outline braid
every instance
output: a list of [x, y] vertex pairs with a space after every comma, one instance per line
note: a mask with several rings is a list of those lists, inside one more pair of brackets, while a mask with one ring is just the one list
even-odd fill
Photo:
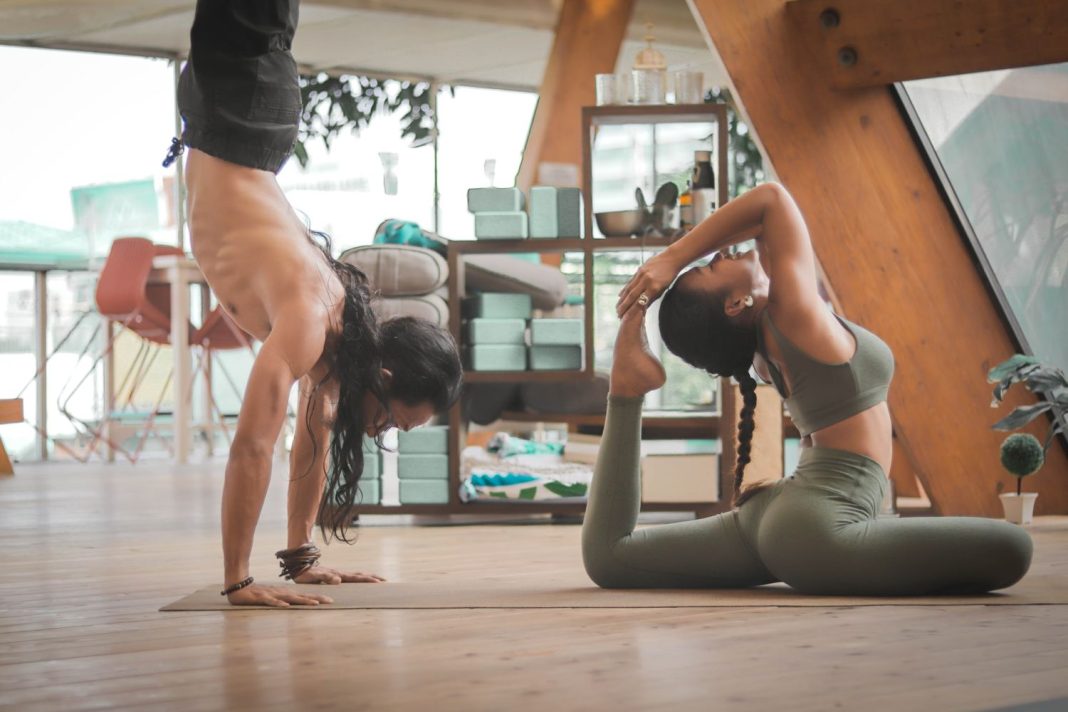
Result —
[[737, 437], [736, 460], [734, 475], [734, 497], [736, 505], [740, 505], [748, 498], [749, 490], [744, 494], [741, 490], [745, 467], [750, 461], [751, 443], [755, 426], [754, 414], [757, 402], [756, 387], [756, 382], [746, 369], [734, 373], [734, 378], [738, 381], [743, 401], [743, 406], [740, 412]]

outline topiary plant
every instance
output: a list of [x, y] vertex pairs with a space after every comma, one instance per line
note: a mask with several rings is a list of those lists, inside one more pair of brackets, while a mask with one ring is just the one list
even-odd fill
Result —
[[1008, 472], [1017, 478], [1017, 495], [1021, 495], [1023, 478], [1034, 473], [1044, 464], [1045, 452], [1040, 442], [1032, 434], [1018, 433], [1007, 437], [1002, 444], [1000, 450], [1000, 458], [1002, 464]]
[[1017, 383], [1023, 383], [1029, 391], [1045, 400], [1036, 404], [1018, 407], [991, 427], [997, 430], [1010, 431], [1022, 428], [1043, 413], [1049, 412], [1053, 417], [1042, 451], [1047, 452], [1056, 434], [1065, 432], [1065, 424], [1068, 413], [1068, 380], [1060, 369], [1043, 365], [1035, 357], [1017, 354], [992, 369], [988, 374], [988, 381], [997, 384], [994, 389], [992, 407], [999, 406], [1007, 389]]

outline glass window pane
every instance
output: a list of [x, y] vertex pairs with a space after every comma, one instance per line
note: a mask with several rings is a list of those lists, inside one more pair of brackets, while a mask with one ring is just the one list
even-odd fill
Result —
[[443, 88], [438, 95], [439, 137], [439, 194], [440, 213], [439, 232], [446, 237], [463, 239], [474, 236], [474, 219], [467, 209], [467, 192], [468, 188], [485, 186], [508, 187], [514, 185], [537, 101], [535, 93], [468, 87]]
[[331, 235], [335, 255], [348, 248], [371, 243], [379, 224], [388, 219], [410, 220], [427, 229], [433, 229], [433, 145], [412, 147], [410, 139], [402, 137], [401, 114], [377, 114], [358, 134], [345, 131], [333, 138], [328, 151], [320, 139], [308, 142], [309, 163], [304, 169], [295, 157], [291, 158], [279, 174], [278, 179], [290, 202], [311, 228]]
[[991, 279], [1000, 287], [1008, 308], [1034, 354], [1047, 363], [1068, 370], [1068, 321], [1063, 317], [1068, 306], [1068, 63], [906, 82], [905, 89], [978, 242]]
[[84, 263], [89, 255], [102, 260], [115, 236], [138, 235], [169, 244], [176, 244], [174, 167], [163, 169], [161, 163], [175, 131], [173, 68], [169, 60], [0, 46], [0, 70], [5, 98], [20, 97], [18, 102], [5, 101], [0, 117], [0, 153], [5, 159], [0, 178], [0, 264], [27, 264]]

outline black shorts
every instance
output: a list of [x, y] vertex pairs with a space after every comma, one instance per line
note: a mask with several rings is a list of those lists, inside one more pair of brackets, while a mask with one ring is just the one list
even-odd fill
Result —
[[191, 53], [178, 83], [178, 108], [184, 122], [182, 144], [239, 165], [277, 173], [292, 153], [296, 141], [302, 107], [297, 67], [290, 50], [298, 19], [298, 0], [198, 0], [191, 35]]

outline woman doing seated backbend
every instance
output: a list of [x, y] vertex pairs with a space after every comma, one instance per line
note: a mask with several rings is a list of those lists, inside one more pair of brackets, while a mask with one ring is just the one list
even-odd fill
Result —
[[[584, 564], [591, 579], [602, 587], [747, 587], [781, 581], [804, 593], [817, 594], [905, 596], [950, 593], [980, 593], [1008, 587], [1022, 578], [1030, 564], [1033, 543], [1023, 529], [1003, 521], [966, 517], [877, 518], [892, 458], [891, 423], [886, 400], [894, 365], [891, 350], [875, 334], [832, 313], [819, 297], [815, 261], [806, 226], [791, 196], [778, 184], [764, 184], [727, 203], [680, 240], [646, 262], [622, 290], [617, 307], [622, 320], [615, 347], [607, 419], [582, 531]], [[663, 385], [665, 372], [646, 346], [643, 327], [645, 307], [663, 294], [659, 324], [665, 345], [692, 366], [739, 381], [743, 400], [738, 436], [734, 510], [709, 518], [634, 530], [640, 505], [639, 452], [643, 395]], [[800, 462], [792, 477], [739, 492], [750, 450], [757, 391], [751, 368], [780, 391], [803, 438]], [[755, 237], [759, 250], [727, 255], [726, 248]], [[678, 275], [686, 266], [711, 253], [711, 262]]]

